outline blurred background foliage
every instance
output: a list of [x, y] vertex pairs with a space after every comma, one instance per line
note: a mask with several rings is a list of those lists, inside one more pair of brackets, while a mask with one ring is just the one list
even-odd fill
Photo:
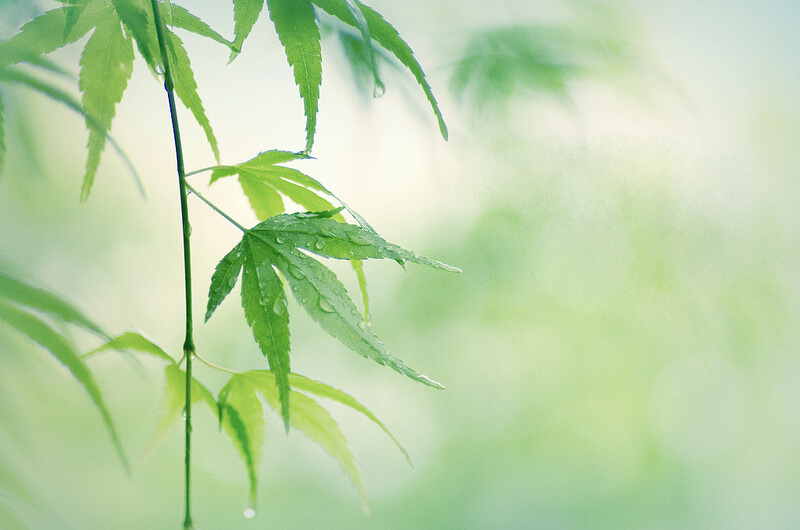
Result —
[[[375, 85], [359, 35], [328, 27], [344, 47], [327, 55], [315, 166], [303, 167], [358, 210], [387, 238], [463, 269], [460, 277], [378, 263], [367, 266], [375, 328], [396, 355], [449, 387], [437, 393], [351, 356], [300, 315], [292, 320], [296, 371], [350, 392], [377, 414], [411, 452], [413, 470], [374, 426], [332, 406], [358, 458], [372, 505], [372, 517], [363, 517], [356, 494], [333, 462], [297, 433], [284, 436], [277, 416], [268, 425], [256, 520], [242, 518], [247, 498], [246, 472], [208, 412], [200, 411], [195, 427], [197, 519], [207, 528], [769, 528], [800, 527], [800, 288], [797, 210], [800, 128], [799, 5], [778, 0], [755, 4], [644, 1], [622, 4], [554, 1], [531, 5], [525, 2], [373, 4], [408, 40], [427, 72], [452, 131], [449, 144], [440, 141], [413, 84], [377, 50], [386, 95], [374, 101], [352, 94], [373, 95]], [[93, 198], [77, 207], [85, 139], [80, 117], [22, 89], [1, 84], [8, 151], [0, 186], [0, 257], [12, 267], [60, 293], [115, 333], [138, 328], [175, 355], [181, 340], [182, 285], [178, 218], [175, 209], [167, 120], [146, 117], [164, 112], [161, 91], [144, 73], [121, 105], [114, 132], [143, 175], [149, 199], [142, 202], [118, 158], [105, 157]], [[181, 510], [182, 438], [176, 429], [147, 460], [138, 459], [152, 435], [163, 392], [160, 365], [105, 356], [90, 364], [135, 467], [129, 477], [120, 466], [104, 424], [79, 384], [51, 356], [4, 324], [0, 327], [0, 526], [11, 528], [170, 528], [178, 525]], [[265, 24], [260, 39], [225, 71], [226, 55], [187, 37], [204, 100], [227, 162], [242, 161], [262, 149], [300, 145], [303, 120], [292, 84]], [[235, 304], [228, 304], [196, 339], [205, 357], [235, 369], [264, 368]], [[204, 280], [236, 235], [198, 203], [193, 206], [196, 275]], [[33, 3], [2, 1], [4, 38], [32, 14]], [[195, 168], [209, 164], [201, 133], [187, 126]], [[200, 5], [217, 30], [231, 26], [227, 6]], [[215, 199], [247, 220], [247, 204], [221, 189]], [[217, 392], [224, 378], [207, 370], [196, 375]], [[80, 334], [72, 338], [89, 351], [97, 342]], [[58, 64], [75, 64], [67, 53]]]

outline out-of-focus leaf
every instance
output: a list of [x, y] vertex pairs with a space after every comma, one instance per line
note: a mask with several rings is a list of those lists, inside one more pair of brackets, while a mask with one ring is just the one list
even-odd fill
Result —
[[[421, 67], [407, 43], [402, 39], [396, 29], [374, 10], [355, 0], [362, 12], [367, 23], [371, 38], [391, 53], [413, 74], [426, 96], [437, 119], [442, 136], [447, 140], [448, 134], [447, 129], [437, 102], [433, 94], [430, 86]], [[358, 27], [358, 23], [351, 13], [346, 0], [313, 0], [314, 4], [331, 15], [354, 27]]]
[[97, 348], [85, 354], [83, 358], [87, 358], [103, 352], [112, 350], [121, 351], [126, 351], [131, 350], [150, 354], [163, 360], [173, 363], [174, 359], [161, 348], [149, 339], [138, 333], [128, 332], [114, 338]]
[[121, 99], [133, 70], [134, 53], [131, 39], [123, 34], [119, 19], [110, 11], [107, 16], [98, 24], [85, 46], [80, 61], [81, 66], [79, 87], [83, 95], [83, 108], [86, 113], [97, 118], [105, 130], [99, 132], [88, 123], [89, 133], [86, 172], [81, 192], [81, 200], [84, 201], [88, 198], [100, 160], [101, 153], [116, 110], [116, 106]]
[[251, 31], [263, 8], [264, 0], [233, 0], [234, 8], [234, 19], [235, 23], [234, 32], [234, 41], [232, 45], [232, 50], [229, 58], [229, 62], [233, 61], [240, 52], [243, 44], [245, 40]]
[[0, 319], [16, 329], [46, 349], [63, 364], [68, 368], [73, 375], [83, 386], [100, 412], [111, 436], [112, 441], [120, 459], [127, 470], [129, 469], [128, 463], [112, 419], [105, 405], [101, 392], [94, 379], [88, 367], [74, 349], [70, 342], [44, 322], [35, 316], [19, 309], [0, 300]]
[[310, 0], [267, 0], [270, 14], [280, 41], [283, 46], [289, 63], [293, 67], [295, 81], [299, 88], [301, 98], [303, 99], [306, 118], [306, 140], [305, 153], [310, 152], [313, 145], [316, 126], [316, 118], [318, 109], [319, 91], [322, 80], [322, 64], [320, 35], [312, 5]]

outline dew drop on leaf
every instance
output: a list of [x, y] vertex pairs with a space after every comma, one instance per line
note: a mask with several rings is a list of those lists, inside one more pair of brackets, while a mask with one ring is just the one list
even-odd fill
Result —
[[248, 508], [243, 512], [243, 516], [248, 519], [253, 519], [255, 516], [255, 510], [252, 508]]
[[284, 238], [279, 236], [280, 237], [276, 237], [276, 243], [281, 244], [282, 244], [286, 241], [285, 240]]
[[292, 292], [298, 292], [300, 290], [299, 286], [293, 286], [292, 290], [294, 291]]
[[301, 299], [302, 304], [306, 305], [308, 303], [308, 299], [306, 298], [302, 298], [302, 301]]
[[280, 316], [285, 314], [287, 310], [287, 300], [284, 298], [277, 298], [273, 306], [273, 310], [276, 314]]
[[306, 276], [304, 272], [298, 268], [292, 266], [289, 270], [290, 274], [297, 279], [304, 279]]
[[184, 420], [186, 419], [186, 407], [184, 407], [181, 412], [181, 415]]
[[326, 298], [322, 297], [320, 297], [319, 302], [320, 309], [324, 310], [323, 311], [331, 313], [331, 312], [335, 312], [335, 308], [331, 302]]
[[358, 327], [362, 330], [366, 330], [366, 326], [365, 322], [362, 321], [358, 323]]
[[323, 241], [321, 240], [316, 240], [314, 244], [314, 248], [318, 250], [319, 250], [323, 249], [325, 245]]

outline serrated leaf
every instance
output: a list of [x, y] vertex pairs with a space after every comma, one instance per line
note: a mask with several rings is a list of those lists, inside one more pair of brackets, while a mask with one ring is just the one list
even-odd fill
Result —
[[220, 426], [226, 431], [245, 464], [249, 479], [251, 504], [255, 506], [257, 489], [257, 474], [264, 437], [264, 429], [265, 425], [262, 406], [249, 379], [241, 374], [235, 374], [220, 392], [218, 400]]
[[283, 46], [289, 63], [293, 67], [295, 81], [299, 88], [300, 95], [303, 100], [306, 119], [306, 153], [310, 152], [313, 145], [316, 126], [316, 117], [318, 109], [319, 91], [322, 80], [322, 64], [320, 35], [312, 5], [310, 0], [267, 0], [270, 14], [280, 41]]
[[385, 88], [379, 76], [378, 68], [375, 51], [372, 45], [369, 27], [364, 15], [356, 1], [352, 0], [344, 0], [347, 8], [353, 18], [356, 27], [361, 35], [362, 43], [362, 54], [366, 58], [365, 62], [373, 76], [375, 94], [385, 89]]
[[134, 55], [131, 39], [124, 35], [118, 18], [109, 12], [107, 17], [98, 24], [85, 46], [80, 61], [79, 87], [83, 95], [83, 108], [87, 114], [96, 117], [106, 131], [98, 131], [88, 123], [89, 132], [87, 165], [80, 200], [85, 201], [89, 195], [105, 144], [107, 133], [110, 129], [117, 105], [121, 100], [132, 72]]
[[88, 33], [107, 12], [107, 7], [100, 2], [92, 2], [75, 22], [69, 33], [65, 35], [70, 6], [59, 7], [46, 12], [27, 23], [6, 43], [0, 44], [0, 67], [5, 67], [18, 62], [28, 56], [40, 56], [54, 51], [78, 40]]
[[[341, 468], [350, 479], [362, 498], [362, 503], [365, 513], [369, 512], [365, 489], [352, 452], [344, 435], [336, 422], [325, 409], [312, 399], [302, 393], [292, 392], [291, 425], [302, 432], [310, 439], [318, 444], [331, 456], [338, 461]], [[275, 382], [274, 374], [266, 371], [251, 371], [240, 375], [251, 380], [253, 386], [267, 401], [273, 408], [278, 409], [282, 404]]]
[[347, 393], [323, 383], [305, 377], [298, 374], [290, 374], [290, 384], [294, 389], [315, 394], [316, 395], [336, 401], [362, 414], [379, 426], [392, 440], [404, 456], [409, 464], [411, 464], [410, 456], [406, 450], [379, 419], [369, 410], [358, 401]]
[[138, 50], [152, 71], [156, 72], [161, 62], [154, 22], [149, 9], [135, 0], [110, 0], [118, 17], [136, 42]]
[[4, 321], [46, 349], [64, 365], [83, 386], [100, 412], [110, 434], [114, 446], [125, 468], [129, 471], [129, 466], [112, 419], [104, 402], [100, 389], [97, 385], [88, 367], [74, 349], [68, 340], [37, 317], [0, 300], [0, 320]]
[[170, 3], [168, 8], [163, 10], [165, 24], [186, 30], [201, 36], [208, 38], [233, 50], [233, 44], [222, 36], [201, 19], [184, 8], [174, 3]]
[[387, 366], [413, 379], [433, 387], [443, 388], [440, 384], [406, 366], [403, 362], [391, 355], [365, 322], [336, 275], [321, 263], [300, 252], [289, 240], [292, 232], [275, 232], [253, 229], [244, 234], [246, 239], [259, 240], [273, 249], [271, 263], [278, 268], [287, 280], [294, 296], [300, 304], [320, 325], [325, 331], [349, 348], [365, 357]]
[[64, 36], [66, 39], [80, 18], [88, 3], [86, 0], [67, 0], [67, 5], [66, 20], [64, 28]]
[[255, 226], [251, 231], [257, 233], [262, 233], [268, 237], [274, 237], [274, 233], [279, 233], [295, 247], [302, 248], [321, 256], [342, 259], [391, 259], [401, 262], [408, 261], [451, 272], [461, 272], [460, 269], [423, 256], [390, 243], [375, 233], [355, 225], [338, 222], [328, 217], [319, 216], [322, 212], [317, 212], [317, 216], [312, 220], [302, 214], [283, 214], [269, 219]]
[[229, 58], [229, 64], [240, 53], [243, 43], [251, 31], [263, 8], [264, 0], [233, 0], [234, 6], [234, 19], [235, 23], [234, 34], [234, 41], [232, 47], [232, 51]]
[[287, 432], [290, 424], [290, 388], [288, 380], [290, 369], [289, 352], [290, 348], [289, 331], [289, 319], [286, 298], [283, 289], [283, 284], [273, 268], [275, 253], [271, 248], [259, 240], [245, 236], [242, 241], [243, 270], [242, 275], [242, 304], [244, 308], [246, 320], [252, 329], [254, 338], [268, 361], [271, 370], [275, 373], [280, 391], [281, 403], [281, 412]]
[[99, 119], [85, 112], [81, 104], [73, 96], [62, 90], [38, 79], [22, 71], [10, 68], [0, 68], [0, 81], [21, 84], [45, 95], [56, 101], [61, 103], [83, 116], [89, 126], [94, 130], [104, 132], [107, 140], [113, 147], [127, 167], [135, 182], [140, 192], [144, 197], [142, 181], [129, 158], [119, 145], [103, 126]]
[[109, 338], [108, 334], [96, 323], [77, 308], [57, 295], [46, 290], [30, 285], [15, 278], [4, 271], [0, 269], [0, 297], [50, 315], [64, 322], [81, 327], [105, 339]]
[[175, 81], [175, 92], [184, 104], [191, 112], [204, 131], [218, 164], [220, 157], [217, 141], [197, 90], [197, 86], [191, 66], [189, 57], [180, 38], [171, 31], [167, 29], [166, 34], [167, 45], [171, 55], [172, 74]]
[[364, 307], [364, 320], [369, 326], [370, 320], [369, 299], [368, 294], [366, 277], [363, 268], [363, 264], [361, 260], [353, 259], [351, 260], [351, 265], [356, 275], [362, 297], [362, 303]]
[[[448, 139], [448, 132], [436, 99], [421, 67], [407, 43], [402, 39], [394, 27], [390, 24], [378, 13], [369, 7], [355, 0], [361, 10], [368, 25], [370, 36], [384, 48], [395, 56], [412, 73], [424, 92], [437, 119], [441, 133], [444, 139]], [[354, 27], [358, 27], [358, 23], [349, 10], [346, 0], [312, 0], [314, 4], [331, 15]]]
[[307, 158], [306, 154], [274, 150], [261, 153], [252, 159], [233, 166], [217, 166], [213, 168], [210, 183], [228, 176], [238, 175], [242, 188], [258, 218], [262, 220], [281, 213], [285, 210], [285, 205], [279, 193], [310, 210], [324, 210], [332, 208], [331, 202], [320, 196], [317, 192], [329, 194], [326, 188], [311, 177], [295, 169], [277, 165], [294, 160]]
[[[186, 374], [175, 362], [165, 365], [165, 396], [155, 433], [148, 444], [143, 456], [145, 459], [154, 452], [163, 439], [170, 428], [181, 416], [185, 408]], [[214, 414], [218, 414], [217, 402], [211, 393], [200, 383], [192, 377], [192, 403], [205, 402]]]
[[242, 247], [240, 243], [234, 247], [218, 264], [212, 277], [209, 292], [207, 308], [205, 319], [206, 323], [219, 305], [235, 286], [243, 264], [244, 258], [242, 254]]
[[149, 354], [171, 363], [175, 362], [173, 358], [153, 342], [139, 333], [127, 332], [112, 339], [95, 349], [85, 354], [83, 358], [87, 358], [103, 352], [112, 350], [121, 351], [125, 351], [132, 350]]

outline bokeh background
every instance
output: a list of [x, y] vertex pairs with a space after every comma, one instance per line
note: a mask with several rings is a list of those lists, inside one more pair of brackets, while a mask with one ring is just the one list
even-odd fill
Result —
[[[248, 496], [245, 469], [209, 411], [200, 409], [194, 420], [195, 518], [200, 528], [799, 528], [800, 522], [800, 218], [797, 207], [800, 188], [800, 3], [782, 0], [756, 2], [688, 1], [402, 2], [376, 0], [371, 4], [399, 29], [425, 68], [452, 133], [444, 143], [421, 92], [407, 72], [384, 64], [385, 95], [373, 99], [371, 81], [350, 70], [333, 29], [323, 43], [324, 73], [315, 160], [296, 163], [355, 208], [387, 239], [463, 269], [461, 276], [382, 262], [366, 264], [375, 330], [399, 358], [448, 386], [443, 392], [427, 388], [350, 353], [292, 305], [293, 370], [350, 392], [380, 417], [410, 452], [413, 469], [379, 428], [348, 410], [331, 407], [358, 459], [370, 499], [372, 516], [363, 515], [357, 494], [332, 459], [298, 433], [284, 434], [276, 414], [268, 418], [256, 518], [243, 518]], [[112, 129], [143, 175], [148, 200], [143, 200], [114, 152], [106, 152], [90, 201], [78, 205], [87, 134], [78, 115], [29, 92], [1, 84], [8, 152], [0, 182], [0, 257], [5, 267], [68, 298], [114, 332], [140, 330], [177, 357], [183, 337], [182, 262], [173, 152], [163, 90], [140, 59]], [[143, 458], [165, 394], [160, 362], [144, 360], [139, 366], [111, 353], [91, 363], [135, 466], [130, 476], [121, 467], [99, 415], [81, 387], [50, 355], [0, 322], [0, 526], [7, 528], [177, 528], [182, 520], [183, 432], [176, 425], [156, 452]], [[268, 148], [299, 149], [304, 141], [302, 107], [273, 30], [264, 17], [234, 64], [220, 46], [185, 36], [204, 102], [219, 139], [224, 163], [241, 162]], [[239, 370], [265, 367], [234, 297], [198, 333], [199, 353], [217, 363]], [[191, 202], [198, 315], [214, 264], [236, 241], [237, 231], [199, 202]], [[206, 187], [201, 189], [245, 224], [256, 220], [233, 182]], [[0, 29], [4, 38], [51, 3], [3, 0]], [[201, 132], [186, 111], [182, 115], [189, 170], [214, 163]], [[198, 1], [191, 7], [225, 35], [233, 33], [230, 6]], [[216, 392], [224, 375], [199, 366], [196, 376]], [[78, 48], [55, 53], [53, 60], [75, 68]], [[339, 268], [349, 288], [357, 289], [347, 267]], [[98, 344], [80, 335], [74, 337], [87, 351]]]

